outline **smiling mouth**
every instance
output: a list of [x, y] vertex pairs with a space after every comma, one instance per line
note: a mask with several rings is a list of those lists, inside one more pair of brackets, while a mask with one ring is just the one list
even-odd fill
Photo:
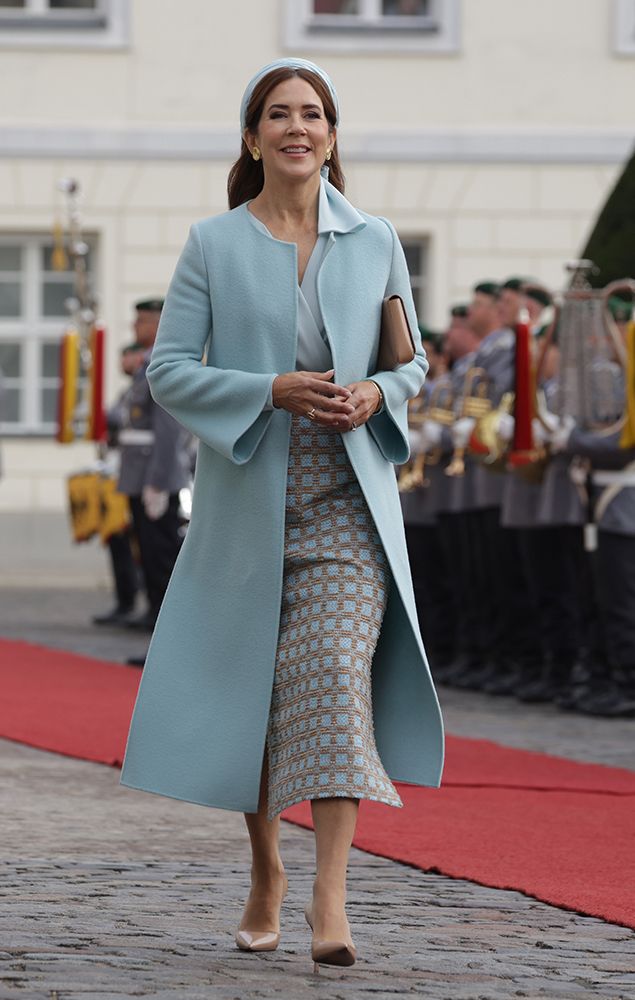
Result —
[[282, 152], [287, 154], [294, 155], [304, 154], [310, 152], [309, 148], [305, 146], [288, 146], [282, 148]]

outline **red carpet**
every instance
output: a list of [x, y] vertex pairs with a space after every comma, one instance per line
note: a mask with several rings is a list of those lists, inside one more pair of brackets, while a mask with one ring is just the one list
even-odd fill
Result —
[[[363, 850], [423, 869], [499, 888], [514, 889], [551, 904], [635, 929], [635, 772], [576, 762], [543, 754], [500, 746], [492, 742], [448, 736], [443, 788], [436, 790], [398, 783], [404, 809], [363, 801], [354, 844]], [[140, 672], [136, 669], [19, 642], [0, 640], [0, 736], [78, 758], [120, 766]], [[286, 810], [283, 818], [302, 826], [311, 827], [310, 806], [304, 803]]]

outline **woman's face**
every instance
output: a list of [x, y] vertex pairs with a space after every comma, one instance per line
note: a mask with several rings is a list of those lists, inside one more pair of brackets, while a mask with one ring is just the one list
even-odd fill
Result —
[[335, 141], [335, 131], [326, 119], [322, 102], [317, 93], [309, 83], [300, 77], [293, 77], [277, 85], [266, 97], [262, 115], [255, 135], [245, 131], [245, 139], [250, 149], [257, 145], [261, 152], [265, 175], [271, 177], [276, 175], [287, 180], [305, 180], [319, 171], [325, 161], [327, 149], [332, 147]]

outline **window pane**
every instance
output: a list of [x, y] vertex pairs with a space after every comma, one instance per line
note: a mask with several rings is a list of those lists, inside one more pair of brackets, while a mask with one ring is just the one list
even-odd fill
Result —
[[20, 422], [20, 402], [21, 390], [17, 387], [6, 387], [0, 401], [0, 421], [7, 423], [16, 423]]
[[57, 416], [58, 388], [44, 387], [40, 391], [41, 413], [41, 421], [45, 423], [52, 423], [56, 422]]
[[6, 282], [0, 281], [0, 317], [16, 317], [20, 315], [20, 297], [21, 287], [18, 282]]
[[10, 272], [20, 271], [22, 266], [22, 259], [21, 248], [16, 246], [0, 246], [0, 271], [12, 271]]
[[42, 315], [46, 317], [66, 317], [68, 313], [65, 307], [65, 301], [73, 295], [73, 286], [71, 282], [53, 282], [45, 281], [43, 284], [43, 300]]
[[422, 16], [428, 14], [429, 0], [382, 0], [382, 11], [384, 15], [391, 16], [397, 16], [401, 15], [412, 16]]
[[21, 376], [21, 346], [15, 342], [4, 342], [0, 341], [0, 369], [3, 376], [9, 378]]
[[359, 14], [359, 0], [313, 0], [313, 10], [314, 14]]
[[404, 251], [409, 272], [413, 276], [419, 275], [421, 272], [421, 247], [415, 244], [404, 244]]
[[59, 365], [60, 345], [57, 343], [46, 343], [42, 345], [41, 366], [41, 375], [44, 377], [57, 377], [59, 372]]
[[97, 5], [97, 0], [49, 0], [49, 5], [51, 9], [96, 9]]

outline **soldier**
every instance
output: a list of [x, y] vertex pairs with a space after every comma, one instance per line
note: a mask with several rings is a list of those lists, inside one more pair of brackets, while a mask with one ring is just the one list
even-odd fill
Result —
[[138, 540], [141, 562], [149, 606], [145, 614], [129, 624], [152, 632], [182, 540], [179, 516], [179, 491], [189, 483], [188, 435], [175, 420], [152, 399], [146, 375], [163, 305], [163, 299], [148, 299], [135, 303], [136, 317], [134, 324], [136, 340], [145, 350], [143, 363], [134, 376], [119, 437], [121, 461], [118, 489], [129, 497], [135, 534]]
[[[93, 617], [93, 623], [100, 625], [119, 625], [126, 624], [133, 613], [139, 586], [138, 569], [132, 552], [130, 528], [110, 535], [107, 542], [110, 554], [115, 587], [116, 605], [111, 611]], [[115, 455], [114, 465], [117, 472], [119, 463], [116, 451], [119, 446], [118, 435], [129, 408], [128, 398], [131, 390], [129, 386], [122, 394], [117, 401], [107, 412], [108, 442], [111, 455]], [[134, 343], [123, 348], [121, 352], [121, 371], [132, 378], [143, 364], [145, 350], [141, 345]]]
[[[454, 674], [463, 671], [468, 664], [480, 663], [484, 654], [476, 601], [470, 582], [475, 572], [469, 561], [473, 556], [468, 543], [466, 528], [466, 511], [473, 501], [474, 464], [467, 455], [465, 459], [464, 475], [455, 477], [447, 476], [446, 471], [453, 457], [454, 445], [451, 428], [431, 419], [426, 419], [422, 428], [419, 446], [425, 451], [438, 451], [440, 458], [438, 464], [428, 469], [430, 504], [434, 506], [439, 539], [445, 557], [444, 561], [448, 577], [452, 621], [447, 646], [452, 658], [442, 657], [433, 666], [434, 678], [441, 682], [449, 682]], [[440, 398], [437, 403], [443, 408], [451, 406], [456, 417], [460, 417], [467, 373], [472, 367], [478, 339], [468, 322], [468, 306], [457, 305], [451, 308], [450, 324], [444, 338], [444, 349], [449, 369], [451, 401]]]
[[[551, 434], [551, 451], [562, 454], [566, 461], [578, 456], [591, 463], [591, 471], [586, 487], [589, 494], [588, 512], [597, 526], [597, 551], [593, 552], [592, 564], [602, 643], [601, 659], [591, 660], [585, 681], [576, 687], [569, 698], [556, 700], [560, 705], [588, 714], [610, 717], [635, 717], [635, 446], [621, 447], [620, 430], [608, 435], [582, 429], [566, 417]], [[622, 412], [625, 392], [623, 372], [617, 363], [600, 360], [591, 364], [591, 385], [601, 382], [605, 387], [607, 373], [612, 376], [613, 416], [617, 419]], [[604, 409], [611, 403], [604, 397], [601, 404]], [[619, 307], [612, 303], [613, 314]]]
[[[453, 658], [454, 651], [453, 644], [455, 628], [454, 602], [444, 552], [437, 527], [436, 510], [439, 488], [443, 486], [443, 468], [431, 462], [425, 466], [425, 485], [411, 485], [407, 478], [412, 475], [411, 465], [404, 467], [400, 473], [400, 496], [419, 621], [433, 672], [446, 668]], [[421, 398], [413, 405], [421, 407], [420, 413], [430, 406], [431, 400], [442, 404], [439, 397], [449, 385], [442, 335], [419, 326], [430, 365]], [[412, 424], [410, 435], [412, 460], [416, 463], [425, 451], [420, 425]]]

